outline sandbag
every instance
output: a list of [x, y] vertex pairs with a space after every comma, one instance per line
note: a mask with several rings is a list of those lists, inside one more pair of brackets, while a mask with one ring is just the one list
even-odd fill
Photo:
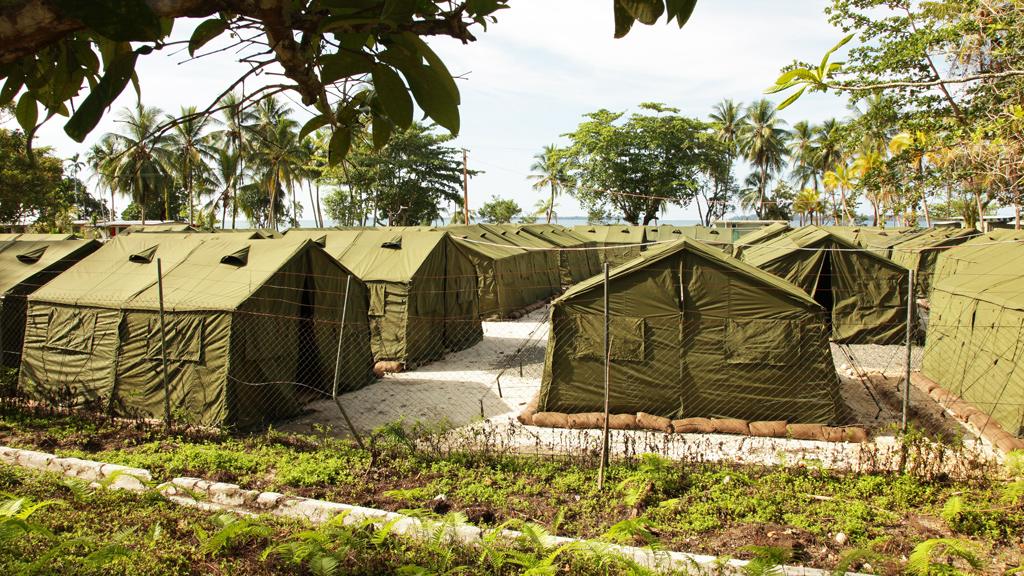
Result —
[[845, 441], [852, 443], [865, 443], [868, 439], [868, 434], [865, 428], [854, 426], [848, 426], [843, 428], [846, 437]]
[[378, 361], [373, 368], [373, 372], [378, 378], [382, 377], [386, 374], [393, 373], [399, 373], [404, 370], [404, 366], [401, 362], [395, 361]]
[[992, 441], [996, 448], [1005, 453], [1008, 453], [1014, 450], [1024, 450], [1024, 440], [1019, 439], [1011, 435], [1004, 430], [1000, 430], [1001, 434], [997, 434]]
[[748, 426], [751, 436], [770, 437], [774, 437], [783, 438], [787, 436], [787, 421], [779, 420], [775, 421], [762, 421], [750, 422]]
[[613, 414], [609, 416], [609, 428], [619, 430], [634, 430], [638, 429], [636, 414]]
[[693, 418], [677, 419], [671, 421], [674, 433], [710, 433], [714, 430], [711, 420], [707, 418], [698, 418]]
[[603, 429], [604, 423], [604, 413], [600, 412], [582, 413], [569, 414], [567, 420], [568, 428], [577, 429]]
[[967, 410], [965, 415], [968, 422], [980, 431], [986, 431], [996, 425], [996, 422], [992, 419], [990, 415], [984, 413], [976, 408], [972, 407]]
[[539, 401], [539, 393], [533, 396], [533, 397], [517, 418], [519, 422], [525, 425], [533, 425], [533, 415], [537, 412]]
[[711, 419], [712, 428], [715, 433], [746, 435], [750, 433], [748, 421], [740, 419]]
[[846, 442], [846, 430], [842, 427], [836, 427], [824, 426], [822, 430], [826, 441], [831, 442]]
[[796, 439], [825, 441], [824, 426], [820, 424], [789, 424], [787, 427], [787, 432], [790, 437]]
[[957, 396], [941, 388], [937, 387], [930, 392], [930, 395], [933, 400], [941, 405], [946, 406], [950, 402], [956, 399]]
[[637, 425], [640, 429], [644, 429], [671, 433], [673, 429], [671, 419], [642, 412], [638, 412], [636, 416]]
[[533, 425], [537, 426], [555, 428], [568, 428], [568, 415], [564, 413], [554, 412], [539, 412], [533, 415]]

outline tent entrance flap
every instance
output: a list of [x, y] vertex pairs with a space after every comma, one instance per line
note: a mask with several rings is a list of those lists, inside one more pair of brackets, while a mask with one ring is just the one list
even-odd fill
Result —
[[828, 333], [832, 333], [833, 316], [831, 312], [833, 309], [834, 304], [833, 283], [832, 250], [826, 249], [823, 254], [813, 293], [813, 299], [829, 312], [826, 316], [826, 321]]

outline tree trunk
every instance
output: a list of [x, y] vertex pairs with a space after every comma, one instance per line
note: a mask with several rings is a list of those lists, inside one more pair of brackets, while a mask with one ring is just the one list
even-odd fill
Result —
[[847, 204], [846, 199], [845, 191], [845, 187], [840, 187], [840, 198], [842, 205], [843, 225], [846, 225], [849, 219], [849, 213]]
[[222, 223], [221, 228], [224, 229], [226, 228], [226, 218], [227, 208], [228, 194], [228, 190], [226, 189], [222, 196], [221, 202], [222, 206]]
[[555, 195], [555, 186], [553, 181], [550, 184], [551, 191], [549, 203], [547, 211], [546, 219], [546, 223], [549, 224], [551, 223], [552, 214]]
[[982, 203], [981, 198], [981, 194], [978, 190], [975, 194], [976, 203], [978, 211], [978, 218], [979, 228], [981, 232], [987, 232], [987, 224], [984, 217], [984, 212]]
[[759, 207], [757, 213], [758, 219], [763, 220], [764, 218], [765, 190], [767, 173], [765, 168], [761, 165], [761, 175], [759, 185]]

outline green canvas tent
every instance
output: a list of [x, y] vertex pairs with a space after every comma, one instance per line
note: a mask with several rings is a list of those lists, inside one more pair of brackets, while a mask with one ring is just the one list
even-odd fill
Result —
[[782, 223], [772, 223], [768, 225], [752, 231], [748, 231], [739, 238], [732, 246], [732, 255], [737, 258], [741, 258], [745, 249], [749, 247], [767, 242], [784, 234], [792, 230], [788, 224]]
[[838, 343], [861, 344], [895, 344], [905, 341], [909, 270], [884, 257], [863, 249], [821, 227], [806, 225], [767, 242], [747, 248], [743, 253], [743, 261], [780, 277], [798, 286], [831, 311], [832, 339]]
[[611, 266], [616, 266], [639, 256], [644, 244], [649, 242], [645, 235], [646, 228], [642, 226], [618, 225], [575, 225], [572, 230], [601, 248], [598, 252], [599, 261], [602, 265], [607, 262]]
[[326, 251], [367, 284], [370, 291], [370, 331], [371, 345], [376, 361], [397, 361], [410, 368], [442, 358], [446, 351], [460, 351], [482, 340], [476, 272], [472, 263], [446, 232], [427, 228], [372, 228], [359, 230], [291, 230], [283, 240], [311, 239], [323, 245]]
[[726, 252], [731, 252], [731, 232], [723, 230], [701, 226], [686, 226], [660, 225], [656, 227], [650, 226], [646, 227], [645, 234], [648, 242], [671, 242], [683, 237], [700, 241], [705, 244], [722, 250]]
[[17, 367], [20, 361], [26, 318], [26, 300], [28, 296], [80, 260], [97, 250], [101, 245], [95, 240], [25, 241], [0, 241], [0, 366]]
[[511, 244], [525, 249], [529, 252], [538, 260], [537, 265], [542, 266], [548, 277], [548, 282], [557, 289], [552, 293], [556, 293], [572, 284], [573, 272], [569, 266], [581, 264], [578, 260], [569, 261], [567, 258], [563, 269], [561, 254], [558, 248], [545, 239], [528, 233], [515, 224], [481, 224], [482, 227], [499, 235], [503, 239]]
[[957, 246], [943, 251], [936, 260], [935, 269], [932, 278], [932, 286], [947, 278], [968, 273], [970, 269], [978, 265], [988, 265], [994, 262], [998, 264], [997, 257], [1005, 246], [1012, 245], [1019, 246], [1024, 244], [1024, 231], [1005, 229], [998, 229], [977, 235]]
[[558, 225], [545, 224], [521, 225], [521, 231], [539, 238], [551, 245], [558, 248], [558, 258], [561, 284], [563, 289], [601, 272], [602, 268], [596, 244], [570, 230]]
[[[835, 422], [840, 414], [839, 382], [830, 352], [825, 309], [797, 287], [698, 242], [684, 239], [651, 251], [611, 271], [609, 283], [611, 361], [609, 410], [613, 413], [645, 412], [671, 418], [714, 417], [816, 423]], [[538, 410], [569, 413], [604, 411], [603, 277], [594, 277], [578, 284], [552, 303], [548, 344]]]
[[155, 233], [178, 232], [198, 232], [198, 229], [186, 223], [180, 222], [167, 223], [140, 225], [133, 225], [126, 228], [119, 234], [123, 235], [127, 235], [135, 233]]
[[934, 282], [930, 298], [930, 312], [922, 370], [924, 375], [988, 414], [1010, 434], [1024, 438], [1024, 298], [1024, 243], [1009, 243], [985, 245], [984, 260], [976, 262], [956, 274]]
[[824, 228], [861, 248], [866, 249], [876, 254], [889, 258], [892, 254], [892, 248], [901, 243], [928, 232], [928, 228], [903, 227], [897, 228], [886, 228], [863, 226], [828, 226]]
[[917, 297], [927, 297], [930, 291], [937, 261], [941, 254], [952, 247], [960, 245], [979, 234], [976, 230], [964, 228], [932, 228], [925, 233], [913, 237], [892, 247], [891, 258], [894, 262], [915, 271], [915, 288]]
[[477, 274], [480, 312], [482, 318], [500, 318], [507, 317], [531, 305], [549, 298], [561, 290], [557, 268], [548, 258], [549, 253], [529, 251], [516, 245], [496, 232], [481, 225], [464, 226], [451, 226], [444, 228], [463, 252], [472, 262]]
[[[161, 418], [168, 390], [173, 415], [197, 424], [247, 427], [294, 415], [310, 391], [330, 392], [337, 365], [340, 390], [354, 390], [372, 382], [372, 357], [370, 353], [366, 286], [313, 242], [270, 242], [220, 236], [172, 238], [154, 234], [137, 234], [114, 239], [30, 296], [20, 386], [29, 396], [50, 401], [69, 398], [77, 405], [90, 405], [126, 416]], [[157, 274], [158, 261], [162, 268], [166, 353], [162, 352]], [[168, 388], [161, 365], [166, 356]], [[342, 325], [342, 300], [348, 298]]]

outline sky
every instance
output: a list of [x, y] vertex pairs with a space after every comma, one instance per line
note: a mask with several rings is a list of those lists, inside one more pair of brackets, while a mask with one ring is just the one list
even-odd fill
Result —
[[[470, 181], [470, 207], [476, 209], [493, 196], [512, 199], [529, 212], [543, 195], [533, 190], [528, 177], [533, 158], [546, 144], [566, 143], [562, 135], [575, 129], [586, 113], [601, 109], [632, 111], [641, 102], [660, 102], [680, 109], [682, 114], [705, 119], [715, 103], [727, 98], [746, 103], [763, 96], [764, 89], [774, 83], [781, 67], [795, 59], [816, 61], [843, 36], [828, 24], [823, 13], [827, 0], [788, 0], [779, 3], [756, 0], [701, 0], [684, 29], [661, 22], [653, 26], [636, 25], [626, 38], [614, 40], [611, 3], [588, 0], [515, 0], [511, 8], [498, 13], [498, 23], [477, 34], [478, 40], [467, 45], [444, 37], [428, 40], [458, 79], [461, 95], [461, 131], [453, 146], [469, 149], [469, 167], [484, 172]], [[172, 112], [185, 105], [206, 106], [245, 70], [231, 53], [220, 53], [187, 63], [187, 54], [166, 50], [140, 59], [138, 70], [144, 104]], [[116, 129], [116, 109], [134, 104], [137, 96], [130, 86], [83, 145], [72, 141], [63, 131], [62, 122], [49, 122], [39, 131], [37, 145], [51, 145], [61, 157], [82, 153], [104, 133]], [[848, 115], [844, 101], [835, 95], [806, 95], [780, 115], [791, 123], [800, 120], [816, 121]], [[561, 197], [555, 210], [563, 217], [586, 215], [572, 198]], [[696, 208], [671, 207], [664, 216], [665, 220], [696, 219]], [[176, 23], [174, 37], [187, 39], [198, 20]], [[129, 200], [118, 197], [115, 209], [122, 210]], [[248, 85], [250, 90], [267, 79], [258, 79]]]

